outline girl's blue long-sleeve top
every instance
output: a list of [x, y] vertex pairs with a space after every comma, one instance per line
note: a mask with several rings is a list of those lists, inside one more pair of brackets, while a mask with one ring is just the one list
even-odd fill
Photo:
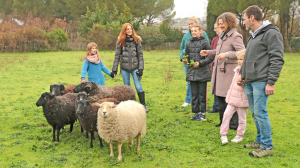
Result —
[[95, 64], [87, 61], [86, 60], [85, 58], [84, 61], [82, 68], [81, 75], [81, 79], [85, 78], [86, 77], [86, 73], [88, 73], [88, 81], [92, 81], [99, 85], [105, 85], [105, 79], [103, 73], [102, 75], [102, 71], [108, 75], [112, 74], [111, 73], [111, 71], [109, 71], [103, 64], [101, 59], [99, 64]]

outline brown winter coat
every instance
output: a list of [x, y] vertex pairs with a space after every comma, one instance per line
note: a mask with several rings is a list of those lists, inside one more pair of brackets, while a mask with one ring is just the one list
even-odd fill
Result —
[[240, 69], [242, 68], [238, 67], [234, 69], [235, 74], [232, 80], [232, 82], [230, 88], [227, 93], [226, 100], [226, 101], [228, 104], [236, 107], [245, 108], [249, 107], [247, 96], [244, 90], [244, 86], [241, 86], [237, 85], [236, 79], [239, 75]]
[[[232, 81], [232, 79], [234, 75], [234, 71], [233, 71], [238, 64], [237, 65], [237, 60], [236, 51], [239, 51], [245, 48], [242, 35], [237, 32], [236, 29], [232, 29], [223, 37], [223, 39], [219, 38], [217, 46], [218, 47], [214, 50], [209, 50], [208, 53], [208, 57], [214, 57], [213, 68], [212, 67], [213, 71], [211, 82], [211, 91], [210, 89], [211, 94], [214, 94], [221, 97], [226, 97], [227, 91], [228, 91]], [[229, 54], [229, 59], [227, 58], [220, 60], [217, 59], [217, 55], [221, 53], [225, 53], [228, 52]], [[221, 37], [221, 33], [220, 36], [218, 37]]]

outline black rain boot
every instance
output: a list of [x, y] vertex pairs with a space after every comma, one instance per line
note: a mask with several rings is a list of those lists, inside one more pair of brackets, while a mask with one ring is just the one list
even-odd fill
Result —
[[139, 100], [142, 105], [144, 105], [144, 107], [147, 114], [149, 110], [147, 108], [145, 102], [145, 96], [144, 92], [139, 92], [141, 93], [138, 93]]

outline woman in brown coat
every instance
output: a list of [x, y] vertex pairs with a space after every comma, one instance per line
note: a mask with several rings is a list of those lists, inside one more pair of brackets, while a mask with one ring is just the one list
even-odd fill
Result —
[[[217, 95], [218, 99], [220, 120], [220, 124], [216, 124], [217, 127], [221, 125], [223, 117], [224, 112], [226, 108], [227, 104], [225, 100], [227, 92], [231, 84], [231, 80], [234, 75], [234, 68], [238, 66], [236, 52], [241, 50], [245, 48], [242, 35], [238, 33], [236, 29], [237, 25], [236, 16], [232, 13], [226, 12], [221, 14], [217, 19], [218, 26], [221, 28], [222, 32], [219, 36], [218, 44], [216, 49], [212, 50], [203, 50], [200, 52], [201, 56], [214, 57], [213, 72], [211, 82], [211, 91], [210, 89], [211, 94]], [[236, 129], [238, 125], [238, 117], [236, 113], [232, 118], [234, 122], [233, 124], [231, 121], [230, 125], [232, 129]]]

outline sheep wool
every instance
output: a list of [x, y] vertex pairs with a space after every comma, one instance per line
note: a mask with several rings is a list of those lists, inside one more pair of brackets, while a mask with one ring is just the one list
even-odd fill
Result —
[[103, 108], [99, 108], [98, 113], [98, 124], [97, 126], [99, 135], [108, 143], [111, 143], [112, 141], [116, 141], [120, 143], [124, 143], [126, 141], [130, 141], [134, 138], [139, 134], [142, 136], [146, 134], [146, 114], [145, 109], [142, 105], [135, 101], [128, 100], [122, 102], [114, 108], [114, 103], [108, 103], [111, 108], [107, 108], [107, 116], [102, 116]]

